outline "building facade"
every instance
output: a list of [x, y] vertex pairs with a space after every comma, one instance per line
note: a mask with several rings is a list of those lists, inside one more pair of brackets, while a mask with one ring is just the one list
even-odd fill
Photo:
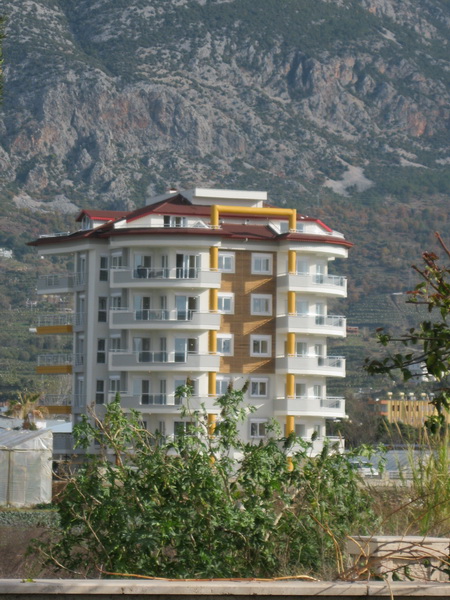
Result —
[[132, 212], [84, 211], [77, 217], [81, 227], [76, 233], [42, 237], [32, 243], [41, 255], [72, 254], [73, 271], [65, 274], [52, 274], [39, 278], [38, 291], [42, 294], [73, 294], [73, 311], [43, 316], [36, 329], [40, 335], [63, 334], [73, 335], [73, 353], [69, 355], [47, 354], [39, 357], [38, 373], [73, 373], [72, 413], [75, 424], [92, 404], [100, 415], [104, 406], [119, 392], [124, 410], [138, 409], [148, 430], [175, 436], [187, 426], [188, 419], [179, 415], [184, 399], [178, 397], [175, 390], [189, 379], [194, 387], [193, 408], [204, 404], [212, 421], [219, 412], [214, 400], [225, 392], [230, 382], [238, 389], [248, 382], [246, 401], [258, 408], [242, 426], [242, 438], [254, 441], [266, 436], [266, 421], [276, 418], [287, 433], [294, 431], [303, 438], [315, 437], [314, 450], [319, 452], [326, 434], [326, 420], [345, 417], [345, 399], [327, 395], [327, 377], [345, 377], [345, 358], [327, 353], [327, 338], [346, 336], [346, 318], [328, 312], [329, 299], [346, 297], [346, 277], [328, 274], [329, 261], [346, 256], [351, 243], [317, 219], [297, 215], [296, 210], [268, 206], [266, 193], [195, 188], [188, 192], [171, 192]]

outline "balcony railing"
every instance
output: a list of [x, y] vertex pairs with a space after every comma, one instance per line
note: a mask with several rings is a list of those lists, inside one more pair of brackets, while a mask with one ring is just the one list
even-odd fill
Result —
[[163, 282], [170, 282], [170, 285], [185, 286], [190, 282], [200, 285], [219, 287], [221, 279], [221, 273], [216, 271], [204, 270], [197, 268], [163, 268], [157, 269], [141, 267], [136, 269], [125, 268], [115, 269], [111, 269], [111, 284], [116, 286], [127, 285], [131, 285], [139, 287], [143, 286], [147, 287], [153, 283], [160, 287]]
[[110, 325], [113, 327], [130, 327], [135, 326], [138, 322], [142, 327], [147, 323], [153, 327], [169, 327], [191, 329], [218, 329], [220, 326], [221, 315], [217, 313], [186, 310], [145, 309], [133, 311], [126, 308], [118, 310], [112, 310], [110, 314]]
[[276, 358], [276, 367], [277, 371], [299, 372], [303, 374], [319, 374], [330, 376], [345, 376], [345, 357], [339, 356], [329, 356], [325, 357], [319, 356], [291, 355], [293, 356], [282, 356]]
[[124, 408], [133, 408], [137, 409], [141, 406], [158, 407], [180, 407], [183, 403], [183, 399], [173, 394], [134, 394], [134, 395], [123, 393], [121, 396], [121, 406]]
[[316, 333], [324, 335], [344, 337], [346, 334], [346, 317], [337, 315], [315, 315], [293, 314], [285, 314], [277, 317], [277, 328], [279, 332], [286, 331], [305, 333]]
[[63, 395], [47, 394], [38, 401], [43, 406], [72, 406], [72, 396], [67, 394]]
[[295, 291], [310, 292], [323, 294], [327, 294], [341, 296], [345, 296], [347, 289], [347, 278], [342, 276], [325, 274], [293, 273], [284, 273], [278, 277], [277, 288]]
[[38, 326], [40, 327], [57, 326], [74, 325], [74, 313], [70, 312], [60, 312], [62, 313], [57, 313], [38, 316]]
[[73, 365], [73, 354], [44, 354], [42, 355], [38, 355], [38, 366], [52, 366], [69, 365]]
[[57, 292], [64, 290], [70, 290], [74, 288], [85, 284], [86, 276], [86, 272], [81, 272], [77, 273], [56, 274], [40, 276], [37, 284], [38, 292], [47, 293]]
[[220, 363], [220, 355], [203, 354], [186, 352], [162, 351], [155, 352], [151, 351], [124, 352], [119, 351], [114, 351], [109, 353], [109, 369], [120, 369], [133, 368], [140, 369], [145, 368], [144, 365], [157, 368], [161, 365], [171, 365], [171, 369], [179, 365], [183, 369], [193, 369], [199, 371], [209, 371], [219, 369]]
[[325, 397], [303, 396], [288, 398], [282, 397], [277, 399], [275, 403], [275, 414], [282, 415], [290, 414], [296, 416], [314, 416], [345, 417], [345, 399], [340, 397]]

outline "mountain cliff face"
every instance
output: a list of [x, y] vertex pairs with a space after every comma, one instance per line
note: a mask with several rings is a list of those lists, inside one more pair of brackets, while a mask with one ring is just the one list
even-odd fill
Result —
[[[149, 197], [174, 185], [181, 188], [204, 186], [267, 190], [274, 204], [286, 203], [323, 219], [356, 244], [347, 263], [334, 269], [349, 276], [349, 305], [344, 308], [351, 324], [372, 327], [385, 324], [386, 313], [373, 311], [387, 304], [379, 296], [413, 287], [409, 266], [424, 249], [433, 249], [432, 232], [438, 228], [444, 235], [449, 226], [448, 196], [450, 192], [450, 3], [443, 0], [0, 0], [0, 14], [7, 17], [4, 46], [4, 90], [0, 116], [0, 247], [13, 248], [15, 261], [0, 258], [0, 309], [23, 306], [35, 297], [35, 272], [64, 267], [39, 258], [24, 244], [44, 232], [73, 229], [73, 213], [82, 207], [123, 209], [143, 205]], [[4, 374], [13, 370], [0, 353], [0, 369]], [[35, 356], [30, 354], [25, 372], [31, 372]], [[10, 338], [0, 345], [8, 350]], [[364, 352], [357, 348], [358, 361]]]
[[184, 187], [199, 184], [269, 188], [275, 201], [316, 198], [318, 194], [378, 198], [397, 191], [382, 174], [386, 167], [408, 179], [407, 170], [432, 171], [433, 191], [444, 191], [441, 181], [449, 170], [450, 65], [449, 38], [450, 6], [445, 0], [176, 0], [96, 0], [2, 0], [1, 11], [8, 18], [5, 47], [5, 93], [1, 124], [0, 166], [3, 173], [2, 186], [21, 208], [54, 200], [64, 211], [86, 203], [119, 207], [141, 204], [148, 195], [165, 190], [170, 183]]

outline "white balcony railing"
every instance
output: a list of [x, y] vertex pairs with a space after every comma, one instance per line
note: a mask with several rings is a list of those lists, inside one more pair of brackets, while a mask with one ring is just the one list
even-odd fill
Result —
[[178, 367], [182, 370], [188, 370], [207, 371], [218, 370], [220, 365], [220, 355], [192, 353], [186, 352], [163, 351], [155, 352], [149, 351], [127, 352], [115, 351], [109, 353], [109, 367], [119, 369], [135, 368], [140, 370], [151, 367], [160, 368], [161, 365], [170, 365], [171, 370]]
[[123, 268], [111, 270], [111, 286], [122, 286], [126, 285], [138, 287], [167, 286], [185, 287], [190, 284], [195, 286], [214, 287], [219, 287], [221, 280], [221, 273], [217, 271], [204, 270], [197, 268], [167, 268], [153, 269], [142, 267], [138, 269]]
[[330, 376], [341, 377], [345, 376], [345, 357], [339, 356], [326, 356], [328, 357], [317, 356], [291, 355], [293, 356], [282, 356], [276, 358], [276, 368], [278, 372], [286, 372], [306, 374], [316, 374], [326, 376]]
[[345, 337], [346, 333], [346, 317], [337, 315], [307, 315], [294, 313], [290, 314], [281, 315], [277, 317], [277, 330], [280, 332], [292, 332], [318, 334], [326, 336], [330, 336]]
[[135, 327], [138, 323], [140, 328], [145, 326], [164, 328], [169, 327], [183, 329], [218, 329], [220, 326], [221, 315], [217, 313], [207, 312], [199, 312], [191, 310], [179, 311], [181, 310], [146, 309], [134, 311], [125, 308], [124, 309], [110, 311], [110, 327]]
[[287, 290], [318, 293], [345, 297], [347, 292], [347, 278], [342, 276], [323, 274], [295, 273], [285, 273], [278, 276], [277, 285], [280, 290], [286, 289]]
[[308, 416], [319, 416], [333, 418], [343, 418], [345, 415], [345, 399], [340, 397], [327, 397], [301, 396], [299, 397], [287, 398], [283, 397], [277, 398], [274, 405], [275, 414], [279, 415]]

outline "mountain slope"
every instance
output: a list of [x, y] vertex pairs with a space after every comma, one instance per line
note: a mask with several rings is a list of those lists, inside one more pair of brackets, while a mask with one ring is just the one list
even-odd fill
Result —
[[[350, 276], [350, 305], [345, 308], [358, 326], [358, 306], [367, 306], [382, 294], [403, 291], [415, 283], [408, 266], [419, 259], [421, 250], [433, 248], [433, 230], [445, 232], [448, 226], [448, 195], [450, 191], [450, 54], [449, 50], [450, 6], [448, 0], [199, 0], [0, 0], [0, 13], [6, 16], [4, 99], [0, 116], [0, 247], [12, 248], [24, 272], [49, 271], [56, 266], [37, 257], [24, 243], [41, 232], [73, 229], [73, 213], [82, 207], [123, 209], [144, 204], [149, 197], [174, 185], [183, 188], [202, 186], [268, 190], [272, 202], [291, 205], [322, 219], [356, 243], [348, 261], [334, 269]], [[32, 286], [18, 294], [6, 260], [0, 263], [0, 306], [7, 308], [33, 295]]]

